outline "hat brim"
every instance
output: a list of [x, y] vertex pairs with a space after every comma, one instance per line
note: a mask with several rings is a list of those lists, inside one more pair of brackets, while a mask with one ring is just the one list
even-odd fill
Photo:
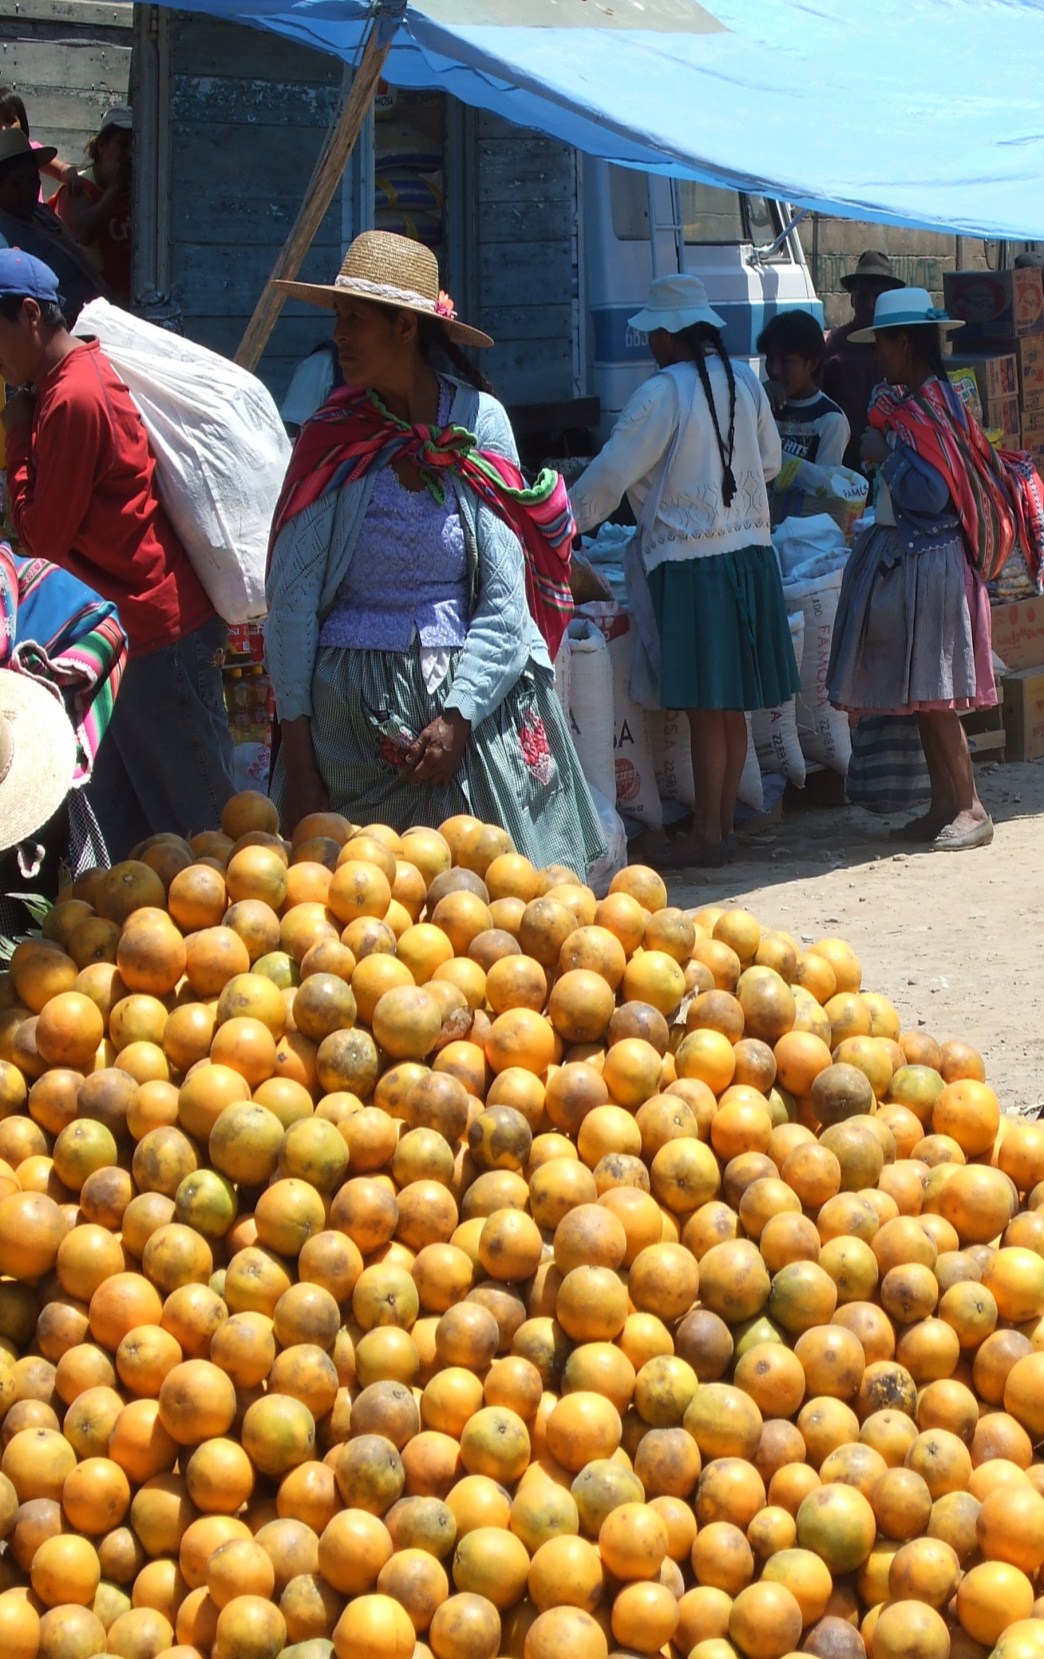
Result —
[[66, 798], [73, 783], [77, 758], [77, 746], [72, 724], [58, 696], [34, 679], [12, 670], [0, 671], [0, 714], [12, 728], [13, 750], [11, 765], [0, 783], [0, 848], [5, 850], [28, 839], [48, 822]]
[[7, 166], [16, 161], [28, 159], [34, 163], [38, 169], [54, 160], [58, 153], [57, 147], [51, 146], [42, 146], [38, 147], [34, 146], [27, 151], [19, 151], [0, 160], [0, 167]]
[[725, 320], [709, 306], [688, 307], [682, 310], [659, 310], [647, 307], [627, 319], [629, 326], [647, 335], [662, 328], [673, 335], [702, 321], [720, 330], [726, 327]]
[[966, 325], [962, 319], [937, 319], [927, 318], [918, 320], [906, 318], [894, 321], [886, 321], [877, 326], [859, 330], [848, 335], [848, 343], [863, 344], [871, 344], [875, 342], [877, 333], [934, 325], [945, 334], [962, 328]]
[[[384, 300], [369, 293], [360, 293], [354, 296], [373, 304], [384, 305], [391, 309], [412, 311], [419, 316], [426, 316], [440, 324], [450, 339], [459, 344], [480, 348], [493, 347], [494, 341], [490, 336], [478, 329], [428, 310], [422, 306], [413, 306], [399, 300]], [[353, 297], [353, 290], [343, 285], [304, 283], [275, 278], [271, 285], [288, 296], [297, 298], [307, 303], [333, 310], [338, 299], [344, 300]]]
[[893, 275], [885, 275], [881, 273], [863, 272], [857, 271], [841, 277], [840, 286], [848, 293], [858, 282], [866, 282], [879, 284], [884, 290], [899, 289], [906, 285], [903, 280]]

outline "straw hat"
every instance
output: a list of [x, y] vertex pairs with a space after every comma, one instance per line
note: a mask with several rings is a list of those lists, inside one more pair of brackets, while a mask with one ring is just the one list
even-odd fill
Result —
[[675, 275], [657, 279], [651, 284], [645, 305], [641, 311], [628, 318], [628, 326], [647, 334], [662, 328], [673, 335], [701, 321], [719, 329], [726, 327], [724, 319], [709, 306], [706, 288], [702, 280], [692, 275]]
[[950, 318], [945, 311], [935, 306], [928, 291], [922, 288], [901, 287], [880, 293], [876, 299], [873, 326], [853, 332], [848, 337], [850, 343], [872, 343], [880, 331], [929, 325], [934, 324], [945, 333], [962, 328], [965, 324], [962, 320]]
[[452, 341], [478, 347], [493, 346], [493, 340], [486, 334], [457, 320], [452, 301], [440, 288], [438, 264], [434, 254], [419, 242], [390, 232], [365, 231], [350, 244], [339, 273], [332, 284], [315, 284], [277, 279], [272, 286], [309, 303], [333, 309], [337, 299], [353, 297], [437, 318]]
[[72, 725], [58, 696], [37, 680], [5, 668], [0, 671], [0, 850], [17, 845], [45, 825], [65, 799], [73, 782], [77, 756], [76, 741]]

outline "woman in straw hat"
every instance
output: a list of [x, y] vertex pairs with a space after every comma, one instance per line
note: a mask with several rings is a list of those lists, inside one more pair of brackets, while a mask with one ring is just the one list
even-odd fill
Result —
[[274, 687], [280, 742], [271, 788], [287, 825], [327, 807], [356, 819], [433, 826], [462, 811], [501, 825], [537, 867], [559, 862], [582, 874], [603, 849], [602, 834], [554, 690], [551, 657], [568, 622], [568, 559], [573, 526], [558, 475], [545, 474], [529, 489], [521, 476], [508, 418], [458, 348], [491, 345], [489, 337], [460, 321], [439, 284], [436, 257], [422, 245], [389, 232], [366, 232], [354, 240], [334, 284], [281, 283], [288, 293], [335, 311], [334, 338], [346, 383], [301, 430], [273, 523], [265, 652]]
[[963, 325], [935, 307], [925, 289], [902, 288], [883, 292], [876, 301], [873, 326], [850, 338], [874, 342], [884, 384], [875, 390], [862, 443], [862, 459], [881, 468], [874, 526], [859, 539], [848, 559], [837, 609], [827, 683], [830, 700], [855, 715], [915, 714], [932, 784], [928, 812], [893, 832], [894, 838], [952, 851], [988, 845], [994, 827], [979, 798], [960, 711], [996, 705], [989, 603], [983, 579], [1003, 562], [1021, 522], [1020, 498], [1006, 469], [948, 381], [942, 357], [942, 337]]
[[655, 280], [644, 309], [629, 319], [631, 327], [646, 333], [659, 370], [631, 397], [603, 450], [570, 492], [578, 526], [585, 530], [605, 519], [626, 492], [639, 524], [628, 561], [628, 595], [644, 659], [651, 671], [644, 683], [632, 672], [632, 696], [665, 708], [687, 711], [695, 789], [695, 828], [671, 842], [658, 858], [665, 865], [721, 866], [730, 855], [734, 813], [747, 745], [745, 710], [776, 707], [797, 691], [798, 677], [776, 560], [772, 549], [766, 481], [780, 469], [780, 439], [765, 392], [749, 367], [731, 363], [722, 341], [722, 318], [710, 308], [700, 279], [682, 275]]

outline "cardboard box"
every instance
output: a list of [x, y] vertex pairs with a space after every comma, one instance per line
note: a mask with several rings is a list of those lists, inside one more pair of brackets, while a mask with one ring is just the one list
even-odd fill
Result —
[[993, 649], [1011, 672], [1036, 665], [1044, 660], [1044, 598], [1034, 597], [992, 607], [991, 616]]
[[[985, 404], [1009, 397], [1019, 398], [1019, 372], [1017, 356], [1013, 351], [1007, 351], [1002, 354], [979, 352], [955, 352], [945, 360], [948, 371], [967, 369], [974, 373], [981, 401]], [[1040, 337], [1044, 345], [1044, 336]]]
[[1031, 666], [1003, 678], [1003, 709], [1006, 744], [1006, 759], [1011, 760], [1031, 760], [1044, 756], [1044, 666]]
[[1044, 447], [1044, 405], [1022, 410], [1021, 427], [1022, 447], [1030, 452], [1036, 460], [1038, 454]]
[[962, 351], [973, 341], [1044, 333], [1044, 287], [1039, 267], [1001, 271], [960, 271], [943, 273], [944, 307], [950, 315], [965, 321], [960, 343]]
[[990, 434], [997, 433], [1001, 435], [1000, 447], [1008, 449], [1017, 449], [1021, 447], [1021, 413], [1017, 396], [1010, 396], [983, 401], [983, 427]]
[[1023, 407], [1044, 406], [1044, 334], [1038, 335], [1028, 335], [1011, 343], [1017, 360], [1019, 372], [1019, 396]]

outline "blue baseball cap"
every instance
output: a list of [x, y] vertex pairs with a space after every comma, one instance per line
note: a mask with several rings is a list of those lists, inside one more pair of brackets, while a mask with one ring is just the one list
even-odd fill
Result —
[[32, 297], [41, 303], [60, 303], [59, 280], [54, 271], [46, 263], [16, 247], [2, 247], [0, 251], [0, 296]]

